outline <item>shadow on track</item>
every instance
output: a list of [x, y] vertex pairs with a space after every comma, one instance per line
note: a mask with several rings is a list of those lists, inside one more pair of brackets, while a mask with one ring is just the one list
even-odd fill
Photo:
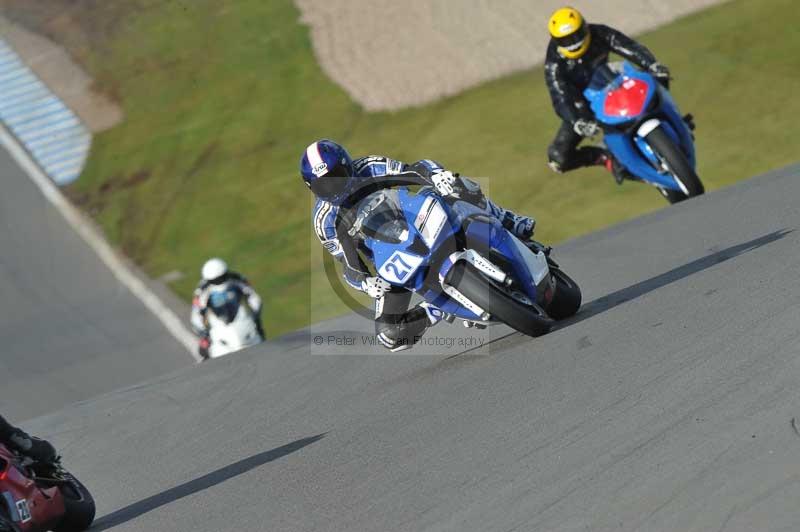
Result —
[[288, 455], [316, 442], [325, 437], [325, 433], [298, 440], [283, 446], [257, 454], [160, 493], [111, 513], [97, 520], [90, 530], [97, 531], [107, 530], [132, 520], [161, 507], [214, 486]]
[[[720, 250], [651, 278], [601, 297], [583, 305], [576, 316], [558, 323], [552, 332], [569, 327], [668, 285], [683, 279], [743, 254], [753, 251], [783, 238], [794, 231], [784, 229], [776, 231], [755, 239]], [[486, 344], [482, 347], [517, 336], [523, 339], [530, 339], [518, 333], [511, 333]], [[449, 359], [462, 356], [476, 350], [471, 349], [447, 358]]]
[[663, 287], [739, 256], [745, 253], [753, 251], [783, 238], [792, 232], [792, 230], [779, 230], [749, 241], [723, 249], [709, 255], [675, 268], [664, 273], [594, 300], [584, 305], [576, 316], [559, 324], [556, 330], [573, 325], [614, 308]]

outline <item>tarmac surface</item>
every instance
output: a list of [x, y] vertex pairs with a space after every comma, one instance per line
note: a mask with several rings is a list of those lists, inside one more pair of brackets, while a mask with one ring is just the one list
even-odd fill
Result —
[[[489, 330], [490, 343], [471, 353], [452, 349], [437, 357], [422, 350], [391, 356], [357, 356], [374, 352], [372, 347], [330, 346], [327, 338], [367, 338], [372, 326], [365, 319], [347, 318], [285, 337], [242, 353], [173, 372], [142, 385], [116, 391], [34, 420], [25, 427], [53, 439], [69, 466], [94, 492], [98, 502], [97, 530], [134, 531], [479, 531], [771, 531], [800, 529], [800, 269], [800, 166], [794, 166], [571, 242], [555, 250], [554, 257], [583, 286], [586, 303], [577, 317], [545, 337], [530, 339], [502, 328]], [[468, 338], [470, 332], [451, 326], [430, 331], [439, 337]], [[159, 359], [158, 346], [149, 345], [150, 354]], [[44, 237], [55, 242], [51, 228]]]
[[0, 413], [15, 422], [59, 409], [65, 405], [140, 382], [193, 363], [192, 357], [145, 308], [141, 302], [123, 287], [89, 247], [67, 224], [5, 150], [0, 149], [0, 173], [3, 187], [0, 193]]

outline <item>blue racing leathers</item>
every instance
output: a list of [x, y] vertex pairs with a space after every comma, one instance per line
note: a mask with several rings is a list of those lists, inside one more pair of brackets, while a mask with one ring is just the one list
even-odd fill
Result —
[[[313, 215], [314, 230], [323, 245], [344, 266], [344, 279], [352, 288], [369, 293], [369, 281], [375, 280], [361, 255], [371, 260], [370, 251], [348, 233], [352, 225], [353, 208], [363, 198], [377, 190], [398, 186], [435, 186], [433, 182], [445, 170], [439, 163], [429, 160], [422, 160], [409, 165], [383, 156], [369, 156], [354, 161], [354, 174], [359, 178], [346, 198], [339, 205], [318, 199], [315, 205]], [[418, 342], [426, 330], [444, 317], [441, 311], [423, 302], [410, 309], [411, 293], [405, 289], [393, 287], [375, 300], [375, 330], [377, 340], [385, 347], [393, 351], [408, 349]], [[460, 199], [470, 201], [501, 221], [505, 227], [523, 240], [529, 239], [532, 235], [535, 223], [532, 218], [522, 217], [499, 207], [483, 196], [477, 183], [465, 178], [460, 178]]]
[[[369, 156], [354, 160], [354, 173], [360, 179], [354, 186], [353, 194], [338, 205], [318, 199], [314, 207], [312, 220], [315, 232], [325, 249], [344, 265], [344, 278], [349, 285], [357, 290], [363, 290], [363, 281], [371, 275], [359, 252], [368, 255], [368, 251], [362, 247], [348, 233], [349, 221], [345, 215], [349, 207], [353, 206], [362, 198], [377, 189], [403, 185], [431, 185], [430, 176], [445, 170], [441, 164], [431, 160], [422, 160], [412, 164], [408, 164], [383, 156]], [[536, 222], [532, 218], [520, 216], [498, 206], [482, 195], [477, 184], [466, 178], [460, 178], [462, 187], [476, 192], [469, 197], [480, 198], [480, 205], [489, 214], [501, 221], [506, 228], [522, 239], [530, 239]]]

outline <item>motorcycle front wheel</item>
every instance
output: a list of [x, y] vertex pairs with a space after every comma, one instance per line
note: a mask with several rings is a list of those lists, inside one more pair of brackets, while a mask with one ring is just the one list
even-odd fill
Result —
[[646, 137], [647, 142], [677, 180], [681, 182], [688, 191], [688, 195], [681, 191], [662, 188], [661, 192], [668, 201], [673, 204], [704, 193], [704, 188], [699, 178], [684, 154], [662, 127], [658, 127], [651, 132]]
[[466, 262], [460, 261], [453, 266], [448, 274], [447, 283], [452, 286], [471, 301], [483, 309], [495, 319], [504, 323], [516, 330], [529, 336], [535, 337], [543, 335], [550, 331], [554, 322], [543, 309], [522, 294], [516, 294], [485, 276], [472, 265]]
[[94, 520], [96, 510], [94, 501], [92, 496], [86, 487], [72, 475], [68, 473], [64, 473], [60, 476], [67, 482], [58, 485], [64, 502], [65, 510], [65, 514], [54, 529], [54, 532], [82, 532], [88, 529]]
[[559, 269], [551, 266], [550, 269], [551, 276], [556, 280], [556, 287], [553, 299], [547, 308], [547, 313], [553, 318], [557, 320], [565, 319], [574, 315], [578, 312], [582, 299], [581, 291], [577, 283], [565, 273]]

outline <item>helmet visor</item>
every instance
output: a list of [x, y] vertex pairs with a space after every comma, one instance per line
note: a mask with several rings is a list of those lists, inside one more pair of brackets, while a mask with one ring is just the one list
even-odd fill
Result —
[[565, 49], [569, 51], [574, 51], [579, 49], [589, 35], [589, 30], [585, 22], [581, 24], [579, 29], [571, 34], [558, 38], [554, 38], [558, 47]]
[[324, 200], [333, 198], [341, 194], [346, 188], [349, 178], [345, 176], [338, 176], [327, 174], [324, 176], [316, 179], [309, 184], [311, 191], [319, 198]]
[[230, 273], [226, 272], [221, 275], [215, 278], [207, 280], [210, 285], [219, 285], [224, 283], [227, 282]]

